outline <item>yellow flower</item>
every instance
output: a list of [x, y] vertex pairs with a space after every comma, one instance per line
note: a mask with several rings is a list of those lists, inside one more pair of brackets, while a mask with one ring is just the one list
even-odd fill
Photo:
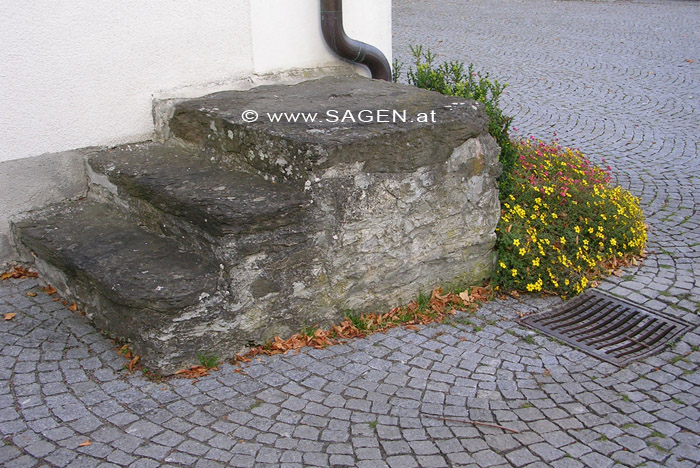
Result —
[[526, 249], [522, 248], [520, 248], [519, 252], [520, 256], [524, 256], [526, 252]]
[[499, 264], [500, 267], [504, 269], [507, 268], [505, 263], [502, 261], [500, 261]]
[[574, 229], [577, 234], [579, 234], [581, 232], [581, 228], [579, 226], [575, 226], [575, 228]]
[[540, 258], [538, 257], [532, 260], [532, 262], [533, 266], [537, 267], [540, 266]]
[[520, 246], [520, 240], [518, 239], [514, 239], [513, 241], [513, 245], [518, 246]]
[[513, 277], [517, 276], [518, 272], [517, 269], [513, 269], [512, 268], [511, 273]]
[[564, 245], [566, 244], [566, 240], [565, 237], [561, 236], [563, 237], [560, 237], [560, 242], [563, 246]]

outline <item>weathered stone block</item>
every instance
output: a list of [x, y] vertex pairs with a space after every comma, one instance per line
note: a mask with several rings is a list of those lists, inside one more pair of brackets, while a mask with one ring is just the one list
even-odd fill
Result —
[[[498, 146], [488, 134], [486, 117], [481, 105], [415, 88], [353, 77], [321, 79], [292, 86], [270, 86], [244, 92], [226, 92], [178, 104], [170, 128], [181, 144], [133, 144], [90, 155], [91, 201], [61, 207], [17, 224], [16, 235], [40, 257], [39, 264], [67, 293], [75, 294], [100, 327], [131, 340], [146, 365], [166, 373], [195, 362], [197, 353], [215, 353], [223, 358], [277, 334], [285, 336], [311, 325], [324, 326], [341, 319], [346, 310], [380, 310], [409, 300], [418, 293], [448, 282], [474, 283], [490, 275], [494, 264], [495, 228], [499, 215], [496, 179], [499, 173]], [[324, 120], [312, 123], [242, 122], [240, 115], [245, 109], [267, 112], [351, 113], [406, 110], [408, 122], [343, 123]], [[176, 304], [177, 291], [188, 292], [186, 302], [163, 310], [162, 304]], [[170, 280], [165, 291], [154, 286], [159, 277]], [[434, 123], [416, 121], [419, 114], [432, 115]]]

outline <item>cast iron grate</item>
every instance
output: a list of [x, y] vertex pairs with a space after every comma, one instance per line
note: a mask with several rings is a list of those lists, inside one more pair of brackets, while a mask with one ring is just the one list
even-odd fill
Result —
[[572, 345], [588, 354], [619, 366], [622, 366], [634, 360], [660, 352], [669, 341], [692, 328], [690, 324], [664, 313], [652, 311], [627, 301], [609, 296], [598, 291], [590, 291], [566, 302], [563, 306], [551, 311], [528, 316], [518, 320], [519, 322]]

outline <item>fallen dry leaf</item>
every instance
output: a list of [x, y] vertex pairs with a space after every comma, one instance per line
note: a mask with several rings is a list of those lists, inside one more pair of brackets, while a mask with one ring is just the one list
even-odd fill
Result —
[[68, 308], [69, 310], [74, 312], [77, 311], [78, 307], [76, 302], [73, 302]]
[[420, 330], [420, 328], [414, 325], [407, 325], [403, 327], [407, 330], [412, 330], [416, 331]]
[[51, 286], [52, 285], [46, 285], [48, 286], [42, 287], [43, 292], [47, 294], [48, 295], [53, 295], [57, 293], [57, 289]]
[[28, 292], [27, 291], [26, 296], [31, 297], [36, 297], [37, 295], [37, 293], [35, 292]]
[[124, 357], [125, 358], [130, 360], [133, 356], [131, 349], [131, 345], [130, 344], [126, 344], [122, 346], [118, 349], [118, 354]]
[[92, 445], [90, 440], [85, 440], [85, 441], [79, 444], [78, 443], [78, 447], [83, 447]]
[[133, 373], [134, 366], [139, 362], [140, 358], [140, 356], [139, 355], [135, 355], [130, 361], [128, 367], [130, 373]]
[[693, 62], [694, 64], [694, 60], [692, 59], [686, 59], [685, 61], [692, 64]]
[[8, 321], [13, 319], [16, 315], [16, 313], [5, 313], [4, 316], [4, 320]]
[[459, 294], [460, 299], [466, 304], [470, 303], [472, 300], [467, 290], [465, 290]]

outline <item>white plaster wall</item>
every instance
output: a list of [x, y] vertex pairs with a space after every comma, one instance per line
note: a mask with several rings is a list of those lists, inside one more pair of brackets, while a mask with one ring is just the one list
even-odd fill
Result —
[[[111, 145], [148, 139], [153, 136], [152, 103], [154, 98], [188, 97], [228, 88], [239, 88], [251, 75], [341, 64], [324, 45], [320, 27], [320, 0], [130, 0], [108, 1], [86, 0], [0, 0], [0, 162], [94, 145]], [[391, 0], [345, 0], [345, 28], [350, 37], [376, 45], [391, 58]]]
[[249, 0], [130, 0], [108, 1], [86, 0], [0, 0], [0, 151], [0, 161], [94, 145], [107, 145], [146, 139], [151, 136], [153, 127], [151, 109], [152, 97], [185, 87], [207, 89], [211, 83], [222, 82], [252, 74], [252, 55]]
[[[255, 73], [270, 73], [288, 69], [332, 65], [338, 64], [338, 60], [326, 46], [323, 39], [320, 21], [320, 0], [251, 0], [252, 38]], [[351, 38], [371, 44], [379, 48], [391, 63], [391, 0], [344, 0], [343, 5], [344, 25], [346, 32]]]

